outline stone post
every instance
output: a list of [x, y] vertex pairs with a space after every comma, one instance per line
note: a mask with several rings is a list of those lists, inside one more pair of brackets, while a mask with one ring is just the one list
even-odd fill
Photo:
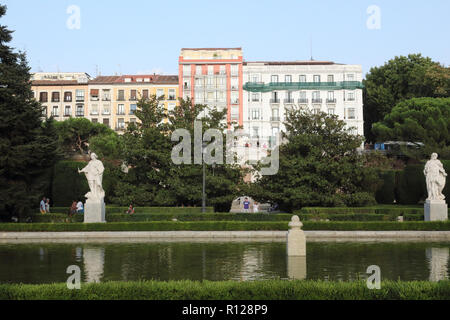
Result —
[[299, 217], [296, 215], [294, 215], [291, 220], [289, 224], [289, 231], [287, 237], [287, 253], [288, 257], [297, 256], [306, 256], [306, 238], [304, 233], [301, 227], [304, 225], [300, 221]]

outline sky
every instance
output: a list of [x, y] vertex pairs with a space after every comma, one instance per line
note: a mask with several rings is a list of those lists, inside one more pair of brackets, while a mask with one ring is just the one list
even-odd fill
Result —
[[92, 76], [122, 74], [178, 74], [178, 60], [181, 48], [204, 47], [242, 47], [245, 61], [275, 61], [309, 60], [312, 52], [312, 59], [362, 65], [364, 75], [372, 67], [381, 65], [396, 56], [419, 53], [447, 66], [450, 64], [450, 0], [444, 0], [280, 0], [163, 0], [0, 0], [0, 4], [8, 6], [7, 14], [0, 19], [0, 24], [14, 30], [12, 46], [27, 53], [29, 64], [33, 72], [87, 72]]

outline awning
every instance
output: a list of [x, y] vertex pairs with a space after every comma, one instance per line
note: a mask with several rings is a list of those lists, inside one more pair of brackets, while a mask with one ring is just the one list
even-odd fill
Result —
[[98, 96], [99, 94], [99, 89], [91, 89], [91, 96]]

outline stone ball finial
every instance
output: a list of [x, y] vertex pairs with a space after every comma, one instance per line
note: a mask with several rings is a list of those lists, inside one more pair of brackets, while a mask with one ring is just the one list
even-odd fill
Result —
[[303, 225], [298, 216], [297, 215], [293, 215], [295, 216], [292, 216], [291, 221], [288, 226], [292, 229], [301, 229], [301, 228]]

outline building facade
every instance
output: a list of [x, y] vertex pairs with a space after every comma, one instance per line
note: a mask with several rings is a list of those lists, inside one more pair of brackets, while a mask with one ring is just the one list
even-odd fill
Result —
[[177, 104], [179, 94], [178, 87], [178, 76], [164, 75], [135, 75], [113, 76], [100, 76], [91, 80], [88, 74], [71, 74], [61, 73], [47, 74], [33, 74], [32, 83], [32, 88], [35, 98], [46, 107], [43, 116], [48, 117], [52, 116], [58, 121], [63, 121], [70, 117], [84, 117], [95, 123], [102, 123], [120, 133], [124, 132], [128, 123], [138, 121], [134, 113], [137, 108], [137, 101], [142, 97], [149, 97], [153, 95], [164, 98], [160, 101], [166, 110], [174, 109]]
[[85, 117], [87, 114], [87, 96], [90, 77], [87, 73], [37, 73], [32, 75], [32, 89], [35, 99], [40, 102], [44, 106], [43, 117], [48, 117], [53, 116], [58, 121], [63, 121], [70, 117]]
[[275, 137], [284, 129], [285, 113], [288, 108], [307, 108], [313, 112], [322, 112], [337, 115], [339, 119], [344, 120], [349, 128], [354, 128], [353, 133], [363, 135], [362, 67], [358, 65], [346, 65], [323, 61], [294, 61], [290, 62], [244, 62], [244, 77], [245, 83], [243, 87], [244, 97], [243, 111], [244, 115], [243, 127], [248, 137], [247, 147], [251, 149], [250, 154], [250, 159], [261, 159], [276, 143]]
[[179, 78], [180, 96], [185, 99], [190, 98], [194, 104], [205, 104], [210, 107], [221, 111], [227, 109], [227, 122], [239, 125], [243, 125], [243, 56], [241, 48], [182, 48], [179, 60]]

